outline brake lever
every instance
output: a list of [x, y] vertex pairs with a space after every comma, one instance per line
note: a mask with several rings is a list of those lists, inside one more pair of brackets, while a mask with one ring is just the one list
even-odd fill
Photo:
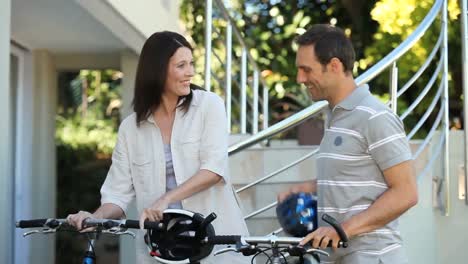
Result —
[[311, 248], [305, 251], [306, 254], [318, 254], [329, 257], [330, 255], [329, 253], [323, 250], [314, 248]]
[[54, 229], [50, 228], [45, 229], [39, 230], [40, 229], [33, 230], [23, 233], [23, 237], [24, 237], [35, 234], [46, 234], [55, 233], [56, 231], [55, 227]]
[[115, 227], [107, 230], [102, 230], [101, 233], [105, 233], [113, 235], [128, 235], [134, 238], [136, 238], [136, 236], [134, 232], [131, 232], [125, 229], [123, 229], [119, 227]]
[[258, 247], [257, 249], [256, 245], [244, 245], [239, 248], [237, 247], [230, 247], [224, 248], [219, 250], [214, 253], [214, 256], [228, 252], [236, 252], [236, 253], [240, 252], [245, 256], [250, 256], [256, 254], [258, 251]]
[[292, 256], [299, 256], [307, 254], [318, 254], [323, 255], [328, 257], [329, 255], [329, 253], [323, 250], [315, 248], [309, 248], [307, 249], [302, 246], [289, 246], [288, 250], [286, 251]]
[[233, 247], [226, 247], [228, 248], [224, 248], [219, 250], [214, 253], [214, 257], [215, 256], [228, 252], [239, 252], [238, 249], [237, 249]]

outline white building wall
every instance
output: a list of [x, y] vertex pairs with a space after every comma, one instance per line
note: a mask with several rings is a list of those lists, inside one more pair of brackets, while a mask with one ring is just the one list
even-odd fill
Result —
[[[432, 179], [433, 171], [429, 170], [426, 174], [421, 176], [418, 180], [418, 195], [419, 197], [418, 204], [403, 215], [400, 219], [400, 229], [403, 239], [403, 245], [409, 259], [409, 263], [418, 264], [438, 264], [436, 257], [437, 248], [436, 235], [436, 223], [434, 215], [438, 212], [434, 212], [432, 201]], [[415, 162], [416, 174], [421, 173], [427, 164], [430, 158], [430, 147], [421, 153], [417, 161]], [[412, 146], [413, 154], [420, 145], [420, 142], [412, 141]]]
[[[450, 141], [449, 188], [449, 193], [450, 199], [448, 216], [443, 215], [440, 210], [435, 208], [437, 199], [436, 194], [436, 187], [433, 183], [434, 177], [443, 177], [442, 163], [443, 159], [443, 152], [435, 161], [432, 167], [426, 175], [418, 181], [419, 199], [418, 205], [405, 214], [401, 219], [401, 230], [404, 240], [404, 244], [411, 264], [467, 263], [468, 257], [468, 252], [465, 247], [468, 243], [468, 207], [464, 200], [458, 199], [458, 193], [459, 189], [458, 182], [459, 173], [463, 173], [462, 168], [464, 157], [464, 137], [462, 129], [457, 131], [450, 131]], [[437, 146], [440, 133], [436, 133], [433, 137], [434, 141], [431, 144], [431, 152]], [[426, 157], [418, 162], [417, 167], [421, 168], [427, 164], [428, 159]]]
[[134, 93], [134, 87], [136, 74], [138, 63], [139, 58], [137, 54], [131, 51], [126, 51], [121, 54], [121, 71], [123, 72], [122, 89], [121, 99], [123, 104], [121, 108], [121, 114], [122, 120], [134, 111], [131, 105], [133, 99]]
[[179, 20], [179, 9], [181, 2], [180, 0], [140, 0], [137, 5], [134, 2], [126, 0], [107, 0], [127, 21], [140, 31], [148, 38], [153, 33], [157, 31], [167, 30], [181, 33], [181, 28]]
[[[28, 219], [32, 219], [32, 204], [33, 176], [32, 166], [33, 156], [32, 152], [33, 148], [33, 135], [35, 130], [33, 124], [34, 116], [33, 75], [32, 54], [28, 51], [21, 48], [16, 45], [11, 45], [11, 53], [16, 57], [18, 62], [15, 68], [9, 69], [15, 73], [17, 80], [14, 82], [16, 87], [15, 95], [15, 104], [16, 108], [15, 119], [15, 133], [14, 152], [15, 156], [14, 167], [14, 201], [15, 209], [14, 220]], [[16, 228], [14, 240], [14, 264], [24, 264], [29, 263], [30, 255], [30, 239], [22, 237], [25, 230]]]
[[[437, 244], [437, 259], [436, 263], [468, 263], [468, 252], [467, 248], [468, 242], [468, 206], [465, 201], [458, 198], [458, 181], [459, 171], [464, 162], [464, 135], [462, 130], [450, 131], [450, 161], [449, 170], [450, 180], [449, 184], [450, 188], [449, 193], [450, 198], [449, 207], [449, 216], [444, 216], [437, 212], [434, 213], [435, 219], [435, 223], [437, 227], [435, 240]], [[435, 167], [434, 175], [441, 176], [441, 168]]]
[[[32, 180], [32, 209], [32, 218], [38, 218], [55, 217], [56, 211], [56, 167], [55, 134], [55, 119], [57, 100], [57, 74], [51, 54], [45, 50], [34, 50], [33, 55], [34, 79], [34, 90], [32, 95], [34, 99], [34, 106], [33, 126], [35, 130], [33, 136], [33, 146], [32, 151], [33, 155], [32, 164], [33, 175]], [[49, 236], [31, 236], [31, 254], [30, 263], [54, 263], [55, 239]]]
[[12, 227], [14, 226], [13, 213], [13, 183], [11, 151], [13, 135], [11, 133], [11, 107], [10, 75], [10, 26], [11, 0], [4, 0], [0, 2], [0, 112], [2, 116], [0, 123], [0, 233], [2, 237], [0, 244], [0, 263], [12, 263], [13, 259], [13, 232]]
[[[121, 98], [123, 103], [120, 111], [122, 120], [133, 112], [131, 105], [134, 93], [134, 86], [138, 61], [139, 58], [137, 54], [131, 51], [126, 51], [121, 54], [121, 70], [123, 73], [122, 87], [122, 91]], [[135, 242], [133, 238], [128, 236], [120, 236], [120, 249], [119, 254], [120, 260], [120, 264], [134, 263], [136, 258], [136, 253]], [[126, 217], [129, 219], [138, 219], [138, 216], [135, 204], [135, 202], [132, 202], [128, 209]]]

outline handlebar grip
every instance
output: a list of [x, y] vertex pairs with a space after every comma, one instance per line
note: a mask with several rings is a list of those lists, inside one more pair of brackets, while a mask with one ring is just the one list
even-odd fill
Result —
[[[161, 230], [165, 227], [164, 226], [163, 224], [159, 222], [145, 221], [144, 224], [144, 229], [152, 229]], [[139, 221], [137, 220], [126, 220], [125, 223], [124, 227], [129, 228], [139, 229], [140, 227]]]
[[241, 238], [241, 236], [235, 235], [228, 235], [222, 236], [222, 235], [220, 236], [215, 236], [207, 237], [207, 243], [210, 244], [215, 245], [226, 244], [237, 244], [237, 242], [239, 242]]
[[21, 220], [17, 222], [16, 223], [16, 227], [19, 228], [28, 228], [39, 227], [43, 227], [48, 219], [34, 219], [30, 220]]
[[[338, 246], [338, 248], [347, 248], [348, 245], [347, 242], [339, 241]], [[331, 247], [333, 246], [332, 242], [334, 241], [329, 241], [328, 245], [327, 246], [327, 247]]]
[[340, 242], [341, 242], [344, 244], [342, 245], [345, 249], [348, 245], [348, 238], [346, 234], [338, 221], [332, 217], [327, 214], [323, 214], [322, 216], [322, 220], [323, 220], [329, 224], [335, 229], [339, 236], [341, 240]]

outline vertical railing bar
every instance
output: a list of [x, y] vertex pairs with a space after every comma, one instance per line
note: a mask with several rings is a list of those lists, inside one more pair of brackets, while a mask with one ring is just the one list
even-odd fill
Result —
[[390, 71], [390, 95], [391, 109], [396, 115], [397, 111], [397, 99], [398, 79], [398, 70], [397, 65], [395, 60], [392, 65], [392, 67]]
[[445, 100], [444, 110], [445, 108], [444, 117], [445, 140], [444, 157], [444, 173], [445, 179], [444, 183], [446, 188], [445, 197], [446, 202], [444, 215], [449, 217], [450, 211], [450, 186], [449, 163], [449, 120], [448, 81], [448, 33], [447, 4], [447, 0], [443, 2], [442, 17], [442, 21], [443, 25], [442, 29], [444, 32], [444, 44], [443, 42], [444, 50], [443, 48], [444, 64], [443, 74], [444, 78], [445, 86], [443, 97], [444, 102]]
[[206, 16], [205, 23], [205, 64], [205, 80], [204, 87], [205, 85], [205, 90], [210, 91], [211, 89], [211, 73], [210, 69], [211, 63], [211, 46], [212, 24], [212, 0], [206, 0], [205, 12]]
[[269, 126], [268, 120], [269, 118], [269, 108], [268, 110], [269, 104], [269, 94], [268, 87], [265, 85], [263, 85], [263, 128], [264, 130], [268, 128]]
[[258, 132], [258, 101], [259, 97], [258, 93], [259, 79], [259, 74], [258, 69], [255, 69], [254, 73], [253, 74], [253, 97], [252, 110], [253, 108], [252, 120], [253, 124], [252, 125], [253, 134], [257, 134]]
[[[463, 75], [462, 73], [463, 96], [463, 113], [466, 113], [467, 113], [468, 109], [468, 50], [468, 11], [467, 0], [461, 0], [461, 28], [462, 56], [462, 67]], [[464, 185], [465, 193], [465, 204], [468, 205], [468, 130], [468, 114], [463, 114], [464, 140], [464, 167], [465, 187]]]
[[226, 106], [228, 125], [228, 133], [231, 133], [232, 126], [231, 121], [232, 117], [231, 113], [232, 109], [232, 83], [231, 79], [232, 71], [231, 64], [232, 66], [232, 26], [230, 22], [231, 21], [228, 21], [226, 29], [226, 65], [225, 63], [226, 73], [225, 83], [226, 89]]
[[245, 47], [242, 48], [241, 61], [241, 133], [244, 134], [246, 133], [247, 122], [246, 118], [247, 110], [247, 51]]

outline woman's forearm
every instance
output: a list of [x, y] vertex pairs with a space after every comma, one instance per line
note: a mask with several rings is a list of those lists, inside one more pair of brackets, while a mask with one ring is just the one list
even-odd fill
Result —
[[221, 181], [222, 177], [215, 173], [208, 170], [199, 170], [196, 174], [180, 185], [176, 188], [166, 193], [163, 197], [170, 203], [178, 202], [191, 196], [197, 193], [207, 189]]

